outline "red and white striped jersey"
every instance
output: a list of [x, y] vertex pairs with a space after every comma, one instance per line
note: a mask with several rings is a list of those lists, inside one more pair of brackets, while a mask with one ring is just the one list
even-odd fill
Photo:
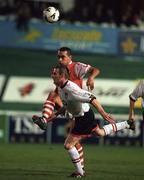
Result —
[[70, 62], [68, 66], [67, 66], [69, 70], [70, 74], [70, 80], [75, 83], [80, 87], [82, 88], [83, 84], [83, 78], [89, 70], [91, 66], [88, 64], [86, 64], [78, 62]]

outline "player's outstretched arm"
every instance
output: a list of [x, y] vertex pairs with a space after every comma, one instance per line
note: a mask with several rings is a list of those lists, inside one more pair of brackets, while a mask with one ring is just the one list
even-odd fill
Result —
[[105, 112], [104, 108], [102, 106], [97, 100], [98, 99], [93, 99], [91, 102], [91, 103], [100, 114], [103, 118], [105, 120], [111, 123], [115, 122], [115, 120], [109, 113]]

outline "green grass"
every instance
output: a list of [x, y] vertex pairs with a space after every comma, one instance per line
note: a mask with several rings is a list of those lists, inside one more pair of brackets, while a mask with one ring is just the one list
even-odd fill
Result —
[[[74, 168], [66, 151], [63, 147], [63, 145], [31, 144], [8, 144], [2, 145], [1, 143], [0, 148], [0, 180], [14, 180], [18, 179], [25, 180], [56, 180], [61, 179], [66, 180], [68, 175], [74, 171]], [[107, 179], [114, 180], [141, 180], [144, 176], [144, 152], [142, 148], [136, 147], [103, 147], [98, 146], [94, 145], [84, 145], [85, 158], [86, 164], [85, 166], [87, 175], [85, 179], [90, 180], [109, 180]]]

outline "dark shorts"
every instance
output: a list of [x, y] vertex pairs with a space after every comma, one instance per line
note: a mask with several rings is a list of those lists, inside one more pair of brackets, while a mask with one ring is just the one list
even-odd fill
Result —
[[75, 118], [75, 123], [73, 129], [71, 130], [71, 134], [76, 135], [90, 135], [95, 128], [97, 128], [98, 124], [97, 120], [95, 120], [94, 113], [91, 109], [89, 111], [84, 114], [84, 116], [78, 117]]

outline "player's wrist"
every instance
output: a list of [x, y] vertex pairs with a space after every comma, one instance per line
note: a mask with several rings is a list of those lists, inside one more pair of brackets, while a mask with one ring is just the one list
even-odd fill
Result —
[[90, 80], [94, 80], [95, 77], [93, 76], [89, 76], [88, 79]]

